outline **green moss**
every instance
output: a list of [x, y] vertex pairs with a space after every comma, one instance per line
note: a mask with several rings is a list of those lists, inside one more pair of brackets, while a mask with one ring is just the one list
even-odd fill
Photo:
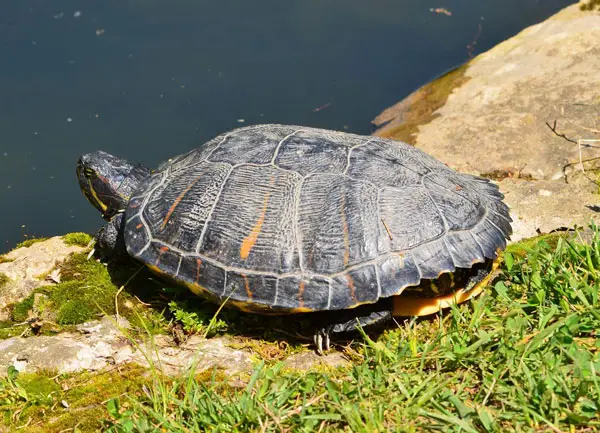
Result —
[[[57, 376], [51, 372], [32, 374], [20, 374], [13, 380], [0, 378], [0, 432], [6, 427], [7, 431], [55, 433], [74, 430], [84, 432], [101, 431], [103, 420], [109, 417], [106, 407], [106, 401], [119, 395], [128, 395], [139, 398], [142, 394], [142, 385], [150, 386], [152, 382], [141, 367], [131, 366], [123, 366], [116, 370], [100, 373], [84, 373]], [[127, 408], [126, 402], [121, 406]], [[66, 402], [68, 408], [64, 407]]]
[[29, 316], [29, 314], [33, 307], [34, 301], [34, 295], [32, 294], [20, 302], [14, 305], [12, 309], [12, 319], [16, 322], [23, 322], [27, 320]]
[[81, 232], [76, 232], [74, 233], [70, 233], [63, 236], [62, 239], [67, 245], [75, 245], [85, 247], [91, 242], [92, 238], [89, 234]]
[[526, 256], [528, 252], [540, 246], [545, 245], [551, 248], [555, 248], [559, 240], [560, 239], [569, 236], [568, 232], [554, 232], [556, 233], [543, 234], [535, 237], [527, 238], [515, 243], [508, 245], [506, 249], [506, 253], [510, 253], [521, 257]]
[[585, 11], [593, 11], [599, 9], [600, 9], [600, 0], [588, 0], [587, 2], [583, 3], [580, 4], [580, 10]]
[[13, 262], [15, 259], [10, 258], [5, 255], [0, 255], [0, 264], [2, 263], [6, 263]]
[[23, 375], [19, 383], [20, 385], [27, 394], [31, 396], [37, 396], [49, 399], [48, 403], [51, 403], [51, 398], [53, 394], [58, 394], [61, 388], [58, 383], [51, 379], [52, 376], [55, 376], [55, 372], [48, 372], [48, 375], [36, 374], [31, 374]]
[[383, 137], [390, 138], [403, 141], [411, 144], [415, 144], [415, 139], [414, 134], [418, 133], [418, 127], [428, 123], [440, 116], [433, 113], [443, 106], [454, 89], [462, 85], [470, 79], [465, 74], [468, 67], [468, 62], [450, 71], [431, 82], [421, 87], [407, 98], [410, 105], [406, 111], [402, 114], [402, 124], [382, 131], [379, 135]]
[[15, 249], [22, 248], [30, 247], [32, 245], [36, 243], [44, 241], [48, 239], [47, 237], [42, 237], [36, 238], [38, 237], [32, 237], [17, 244], [15, 248]]
[[[88, 260], [85, 253], [77, 253], [70, 256], [69, 260], [61, 265], [60, 269], [62, 281], [58, 285], [37, 289], [49, 297], [51, 307], [57, 312], [57, 323], [64, 325], [77, 324], [93, 319], [98, 315], [115, 313], [115, 298], [118, 288], [112, 281], [106, 266], [94, 260]], [[124, 314], [131, 311], [127, 306], [123, 305], [123, 301], [128, 298], [124, 293], [120, 298], [120, 314]]]
[[11, 280], [6, 274], [2, 273], [0, 273], [0, 287], [4, 286], [6, 284]]
[[29, 324], [19, 325], [15, 325], [14, 322], [0, 322], [0, 340], [2, 340], [22, 335], [29, 327]]

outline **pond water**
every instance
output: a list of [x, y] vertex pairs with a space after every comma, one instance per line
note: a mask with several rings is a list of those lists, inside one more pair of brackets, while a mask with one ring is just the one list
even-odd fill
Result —
[[[575, 1], [559, 0], [446, 0], [435, 2], [416, 0], [270, 0], [254, 1], [232, 0], [17, 0], [3, 2], [0, 28], [0, 253], [28, 236], [50, 236], [73, 231], [93, 232], [103, 223], [99, 215], [79, 192], [74, 167], [80, 153], [101, 149], [153, 166], [165, 159], [195, 147], [217, 134], [239, 126], [270, 122], [300, 124], [370, 134], [370, 119], [421, 85], [476, 54], [486, 50], [529, 25], [536, 23]], [[443, 7], [452, 14], [431, 12], [431, 8]]]

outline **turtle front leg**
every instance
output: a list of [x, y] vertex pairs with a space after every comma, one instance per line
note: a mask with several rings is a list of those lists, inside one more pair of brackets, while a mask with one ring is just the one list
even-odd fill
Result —
[[322, 355], [324, 350], [328, 350], [330, 346], [331, 337], [340, 334], [357, 331], [359, 328], [363, 328], [378, 324], [381, 325], [392, 319], [393, 306], [390, 298], [377, 303], [366, 309], [368, 311], [356, 311], [356, 314], [350, 318], [346, 317], [341, 320], [332, 323], [318, 330], [313, 337], [317, 352]]
[[99, 229], [94, 236], [95, 244], [95, 249], [103, 256], [113, 258], [118, 260], [128, 256], [126, 249], [123, 231], [123, 225], [122, 222], [124, 213], [119, 213], [113, 217], [110, 221]]

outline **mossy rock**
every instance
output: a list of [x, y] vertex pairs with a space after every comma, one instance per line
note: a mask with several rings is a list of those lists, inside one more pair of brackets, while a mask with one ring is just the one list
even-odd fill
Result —
[[468, 62], [458, 67], [449, 71], [431, 82], [426, 84], [410, 95], [405, 100], [408, 104], [407, 108], [399, 115], [402, 119], [398, 125], [387, 128], [383, 125], [380, 133], [378, 130], [375, 134], [382, 137], [395, 139], [411, 144], [415, 145], [415, 135], [418, 131], [419, 126], [430, 122], [440, 115], [433, 113], [443, 106], [454, 89], [466, 83], [469, 79], [465, 74], [468, 67]]
[[[57, 323], [63, 325], [79, 324], [105, 314], [111, 315], [116, 313], [115, 300], [119, 287], [113, 282], [106, 266], [94, 260], [88, 260], [86, 253], [75, 253], [64, 263], [59, 268], [62, 281], [58, 285], [37, 289], [48, 296], [50, 302], [57, 314]], [[124, 302], [131, 297], [124, 293], [118, 300], [120, 314], [127, 316], [133, 310]]]
[[47, 237], [32, 237], [21, 242], [16, 245], [15, 249], [24, 248], [30, 247], [32, 245], [39, 242], [42, 242], [48, 239]]
[[592, 11], [600, 9], [600, 0], [588, 0], [587, 2], [580, 4], [580, 10], [585, 11]]
[[[10, 398], [13, 404], [0, 404], [0, 432], [5, 426], [10, 431], [55, 433], [74, 430], [83, 432], [102, 431], [104, 419], [109, 418], [106, 402], [120, 395], [142, 396], [142, 386], [151, 387], [152, 381], [143, 368], [133, 365], [127, 365], [107, 372], [58, 375], [51, 371], [36, 373], [17, 374], [10, 380], [0, 378], [0, 390], [6, 390], [2, 397]], [[19, 411], [15, 412], [16, 407]]]
[[33, 311], [35, 317], [51, 318], [59, 325], [65, 326], [78, 324], [95, 319], [103, 315], [114, 315], [117, 311], [118, 304], [119, 314], [124, 316], [133, 321], [146, 316], [145, 309], [130, 293], [123, 289], [117, 298], [120, 286], [131, 273], [127, 266], [120, 266], [117, 271], [110, 272], [107, 266], [93, 259], [88, 260], [86, 252], [72, 254], [65, 262], [58, 266], [61, 282], [55, 285], [39, 287], [29, 296], [12, 306], [11, 311], [12, 320], [16, 323], [20, 323], [29, 319], [32, 314], [36, 297], [44, 301], [36, 307], [41, 311]]
[[81, 232], [73, 232], [75, 233], [70, 233], [63, 236], [62, 239], [67, 245], [75, 245], [85, 247], [87, 247], [93, 239], [91, 235]]
[[26, 321], [29, 317], [31, 310], [32, 312], [34, 301], [34, 293], [20, 302], [14, 305], [11, 313], [13, 321], [19, 323]]

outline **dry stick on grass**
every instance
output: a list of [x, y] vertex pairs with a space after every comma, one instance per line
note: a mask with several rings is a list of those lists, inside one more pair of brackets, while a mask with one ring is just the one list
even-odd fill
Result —
[[291, 411], [284, 415], [280, 418], [280, 421], [283, 421], [288, 418], [295, 415], [299, 415], [303, 410], [319, 401], [320, 400], [328, 394], [326, 392], [315, 397], [307, 402], [307, 403], [300, 406]]
[[267, 415], [270, 416], [273, 421], [282, 433], [285, 432], [285, 431], [281, 425], [280, 420], [280, 418], [275, 415], [269, 408], [266, 403], [260, 403], [260, 404]]

